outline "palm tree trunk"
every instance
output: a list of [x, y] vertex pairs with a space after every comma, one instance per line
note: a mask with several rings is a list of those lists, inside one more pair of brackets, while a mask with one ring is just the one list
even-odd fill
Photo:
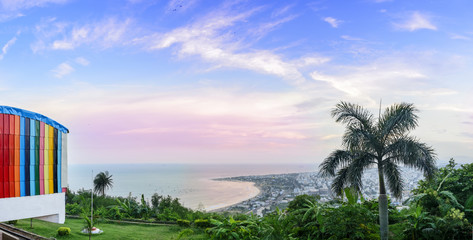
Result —
[[389, 227], [388, 224], [388, 201], [385, 188], [384, 177], [382, 170], [382, 166], [378, 163], [379, 184], [379, 197], [378, 201], [379, 207], [379, 212], [380, 232], [380, 236], [381, 240], [387, 240], [388, 238]]

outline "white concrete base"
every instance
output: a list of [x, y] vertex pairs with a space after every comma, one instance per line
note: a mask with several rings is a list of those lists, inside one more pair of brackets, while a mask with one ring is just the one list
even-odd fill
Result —
[[29, 196], [10, 198], [4, 198], [0, 199], [0, 222], [22, 219], [33, 218], [37, 218], [46, 221], [63, 224], [65, 220], [65, 193], [56, 193], [52, 194], [33, 196]]

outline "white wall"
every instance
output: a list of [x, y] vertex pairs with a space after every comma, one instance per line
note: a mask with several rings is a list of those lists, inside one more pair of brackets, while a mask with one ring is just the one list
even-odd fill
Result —
[[52, 194], [33, 196], [29, 196], [10, 198], [4, 198], [0, 199], [0, 222], [14, 220], [30, 218], [36, 218], [51, 222], [63, 224], [65, 220], [65, 193], [56, 193]]

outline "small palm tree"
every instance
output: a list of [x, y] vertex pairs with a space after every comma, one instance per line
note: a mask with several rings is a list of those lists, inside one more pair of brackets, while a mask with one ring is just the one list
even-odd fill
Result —
[[109, 172], [107, 171], [103, 172], [98, 173], [94, 179], [94, 192], [103, 195], [101, 196], [105, 196], [105, 190], [109, 189], [113, 187], [113, 182], [112, 175], [109, 175]]
[[411, 104], [405, 103], [390, 105], [376, 121], [371, 113], [358, 105], [340, 101], [332, 111], [332, 116], [336, 121], [347, 125], [342, 140], [343, 150], [335, 150], [326, 158], [320, 166], [321, 175], [335, 177], [331, 189], [338, 195], [342, 195], [344, 187], [349, 187], [360, 193], [363, 186], [362, 177], [364, 170], [377, 166], [379, 179], [379, 215], [381, 239], [388, 239], [388, 203], [386, 193], [385, 180], [394, 198], [402, 198], [403, 182], [401, 175], [400, 164], [420, 170], [430, 179], [436, 170], [435, 164], [436, 156], [432, 148], [412, 137], [407, 134], [418, 125], [417, 109]]

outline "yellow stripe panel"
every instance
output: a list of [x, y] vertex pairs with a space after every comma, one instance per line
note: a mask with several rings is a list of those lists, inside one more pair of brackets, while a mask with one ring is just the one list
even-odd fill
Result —
[[[45, 194], [49, 194], [49, 156], [49, 151], [45, 148], [50, 144], [45, 144], [47, 143], [46, 139], [47, 139], [45, 136], [45, 141], [44, 158], [44, 192]], [[45, 124], [45, 135], [49, 132], [49, 130], [48, 132]]]
[[50, 137], [48, 138], [49, 152], [49, 166], [48, 164], [49, 172], [49, 193], [54, 193], [54, 168], [53, 170], [54, 164], [53, 154], [54, 144], [54, 129], [52, 126], [48, 125], [47, 124], [49, 133], [48, 136]]
[[54, 192], [54, 180], [52, 174], [53, 176], [53, 165], [51, 164], [48, 166], [49, 168], [50, 177], [49, 182], [49, 192], [46, 193], [53, 194]]

